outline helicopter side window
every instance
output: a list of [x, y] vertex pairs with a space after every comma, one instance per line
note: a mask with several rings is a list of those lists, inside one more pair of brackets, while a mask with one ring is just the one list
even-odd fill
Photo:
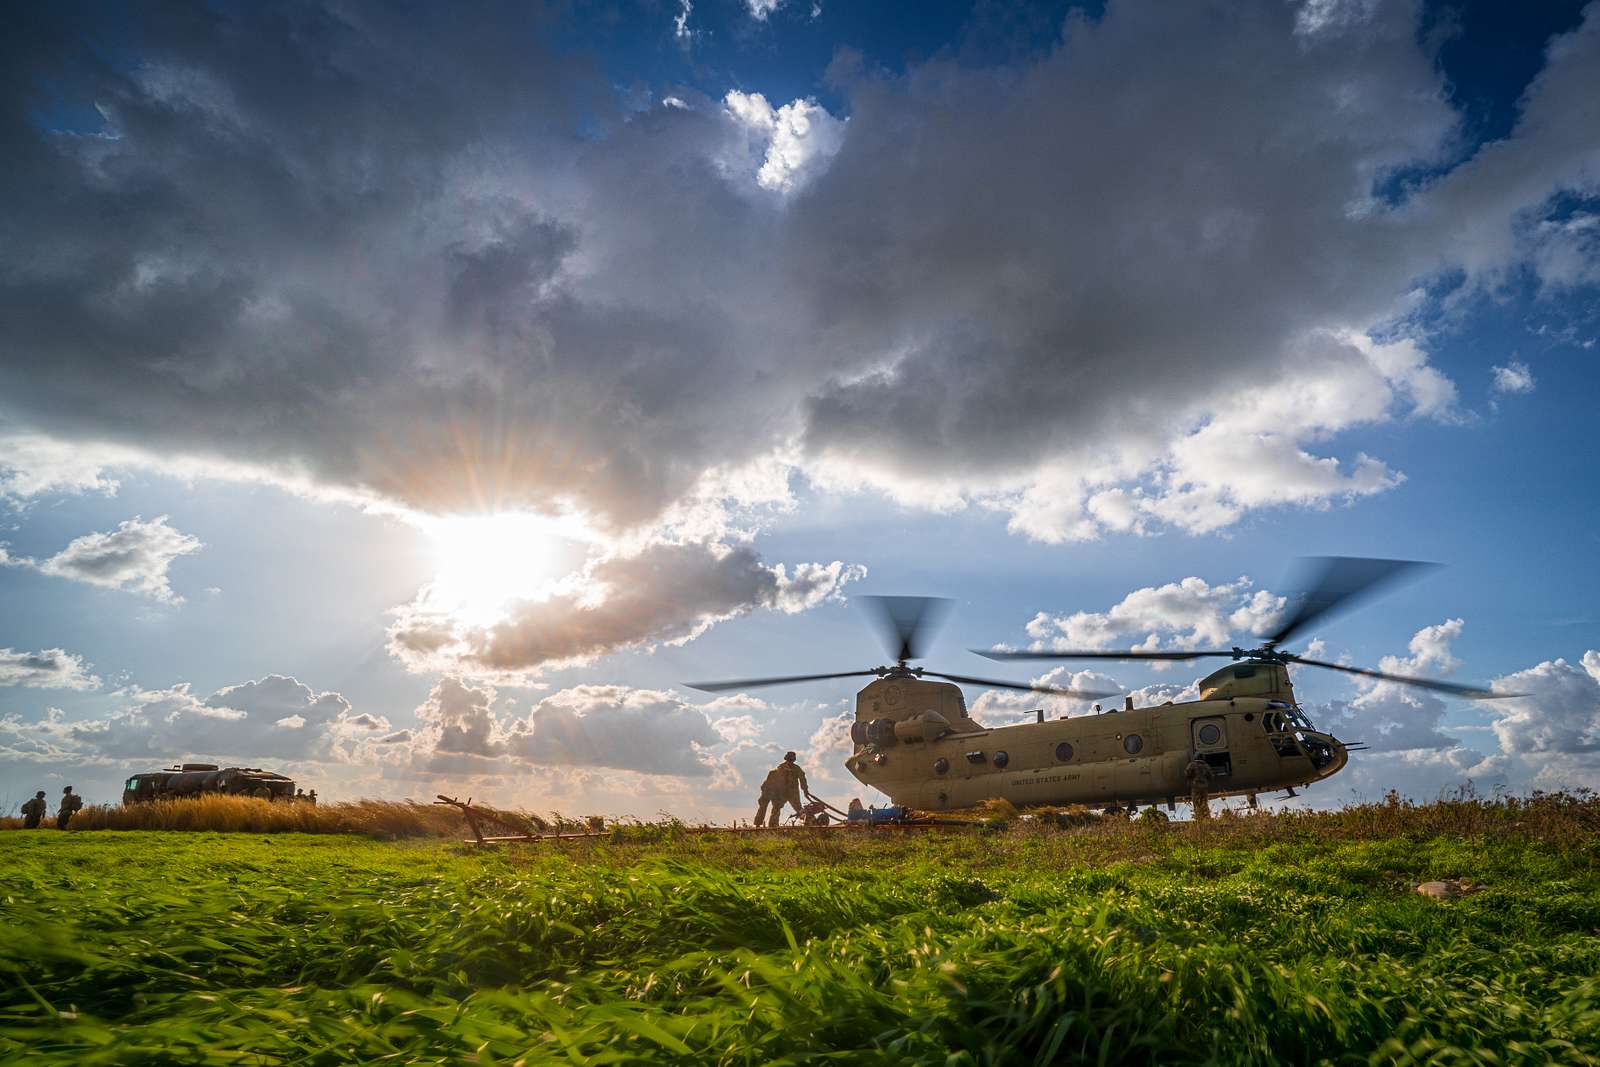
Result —
[[1123, 741], [1123, 746], [1126, 752], [1131, 755], [1139, 753], [1142, 749], [1142, 737], [1137, 734], [1128, 734]]
[[934, 761], [933, 768], [936, 774], [944, 775], [948, 772], [950, 765], [948, 759], [941, 757]]
[[1009, 762], [1009, 755], [1005, 750], [1000, 750], [995, 752], [992, 758], [993, 763], [996, 768], [1004, 768]]
[[1055, 753], [1056, 759], [1061, 762], [1068, 762], [1073, 758], [1074, 750], [1071, 743], [1063, 741], [1056, 746]]

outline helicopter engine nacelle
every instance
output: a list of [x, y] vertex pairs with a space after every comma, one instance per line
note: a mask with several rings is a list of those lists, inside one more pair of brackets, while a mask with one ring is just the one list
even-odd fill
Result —
[[901, 741], [932, 742], [952, 730], [947, 719], [936, 711], [930, 710], [916, 713], [894, 724], [894, 736]]
[[851, 725], [851, 739], [858, 746], [871, 744], [881, 746], [895, 743], [896, 737], [896, 722], [887, 718], [880, 718], [869, 721], [857, 721]]

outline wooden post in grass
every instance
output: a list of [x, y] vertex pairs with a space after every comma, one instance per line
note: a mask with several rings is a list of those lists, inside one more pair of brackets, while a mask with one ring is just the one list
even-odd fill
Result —
[[478, 819], [478, 813], [472, 809], [470, 796], [466, 802], [440, 794], [435, 802], [438, 804], [458, 807], [462, 811], [471, 831], [474, 835], [477, 844], [483, 845], [485, 841]]

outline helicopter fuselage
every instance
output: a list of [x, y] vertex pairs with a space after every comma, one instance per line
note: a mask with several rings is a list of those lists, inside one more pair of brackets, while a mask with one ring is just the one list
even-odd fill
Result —
[[883, 792], [897, 804], [929, 812], [968, 808], [1001, 797], [1020, 807], [1034, 805], [1114, 807], [1175, 802], [1190, 797], [1191, 784], [1185, 770], [1196, 757], [1209, 764], [1209, 796], [1247, 795], [1302, 786], [1338, 773], [1349, 759], [1345, 744], [1315, 729], [1297, 708], [1286, 669], [1277, 663], [1246, 663], [1227, 666], [1200, 683], [1200, 700], [1050, 719], [988, 729], [969, 717], [961, 691], [956, 685], [919, 679], [909, 672], [876, 680], [859, 692], [853, 736], [857, 744], [845, 767], [861, 782]]

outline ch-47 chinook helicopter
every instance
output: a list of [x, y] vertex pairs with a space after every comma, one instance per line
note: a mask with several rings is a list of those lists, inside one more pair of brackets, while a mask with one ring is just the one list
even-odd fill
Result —
[[1198, 700], [1135, 709], [1131, 696], [1120, 711], [1048, 720], [1040, 710], [1035, 722], [989, 729], [971, 718], [958, 682], [1093, 700], [1113, 694], [938, 673], [911, 666], [949, 602], [923, 597], [860, 597], [874, 610], [896, 655], [895, 665], [845, 672], [689, 684], [708, 693], [875, 674], [858, 694], [851, 734], [855, 749], [844, 765], [854, 777], [908, 808], [934, 812], [965, 808], [1001, 797], [1017, 805], [1083, 805], [1120, 811], [1165, 802], [1170, 810], [1189, 790], [1185, 767], [1197, 757], [1212, 768], [1211, 796], [1245, 795], [1254, 805], [1257, 793], [1298, 788], [1338, 773], [1361, 746], [1316, 729], [1296, 702], [1288, 666], [1319, 667], [1475, 699], [1506, 696], [1486, 689], [1315, 660], [1279, 648], [1293, 635], [1422, 565], [1404, 561], [1336, 557], [1308, 561], [1315, 571], [1305, 593], [1291, 604], [1276, 632], [1254, 649], [1155, 651], [974, 651], [993, 660], [1085, 659], [1186, 661], [1220, 656], [1235, 661], [1198, 682]]

